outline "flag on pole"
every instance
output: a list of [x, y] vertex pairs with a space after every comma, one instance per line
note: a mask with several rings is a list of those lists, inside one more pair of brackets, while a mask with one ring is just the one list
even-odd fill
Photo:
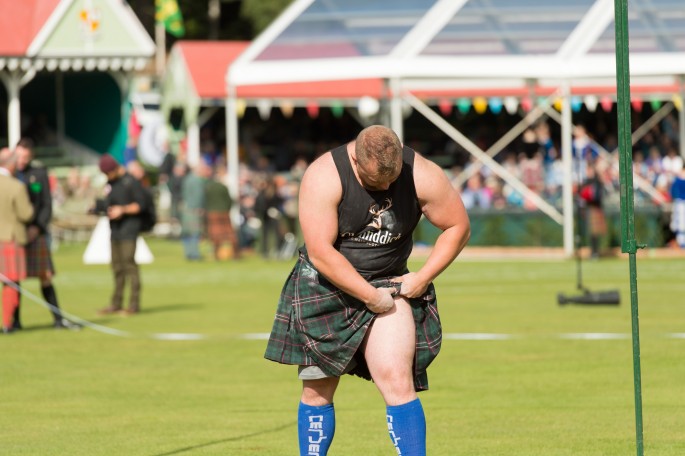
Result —
[[182, 15], [178, 5], [177, 0], [155, 0], [156, 11], [155, 18], [157, 23], [163, 24], [165, 29], [172, 35], [176, 37], [184, 37], [185, 31]]

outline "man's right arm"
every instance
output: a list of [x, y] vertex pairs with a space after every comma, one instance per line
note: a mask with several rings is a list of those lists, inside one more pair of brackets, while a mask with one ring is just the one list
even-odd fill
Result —
[[300, 189], [299, 200], [299, 214], [301, 227], [309, 258], [314, 267], [333, 284], [343, 291], [360, 300], [373, 312], [382, 313], [392, 308], [394, 301], [391, 295], [391, 289], [378, 289], [369, 284], [354, 268], [350, 262], [334, 247], [338, 232], [338, 216], [337, 209], [342, 197], [342, 186], [331, 154], [328, 153], [316, 160], [305, 172]]
[[28, 192], [25, 186], [22, 183], [20, 191], [17, 192], [17, 197], [15, 203], [15, 208], [17, 217], [21, 222], [25, 223], [29, 222], [32, 218], [34, 214], [34, 210], [29, 198]]

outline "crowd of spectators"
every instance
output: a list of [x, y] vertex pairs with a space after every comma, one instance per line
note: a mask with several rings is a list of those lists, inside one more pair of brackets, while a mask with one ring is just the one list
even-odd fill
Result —
[[[299, 239], [297, 223], [297, 198], [300, 178], [311, 161], [340, 139], [335, 137], [328, 142], [320, 138], [308, 144], [301, 139], [290, 143], [288, 152], [261, 142], [259, 134], [251, 134], [242, 146], [239, 175], [238, 223], [236, 230], [241, 249], [254, 249], [267, 258], [291, 254]], [[454, 143], [445, 143], [441, 148], [408, 138], [407, 143], [430, 158], [439, 161], [455, 186], [460, 190], [465, 206], [471, 211], [516, 210], [537, 210], [534, 202], [513, 187], [491, 169], [457, 148]], [[564, 172], [560, 150], [560, 132], [543, 121], [532, 126], [494, 158], [509, 174], [519, 180], [528, 188], [556, 207], [561, 208]], [[655, 205], [672, 202], [672, 186], [683, 167], [683, 160], [679, 153], [677, 118], [673, 114], [666, 117], [633, 145], [633, 163], [636, 205]], [[577, 189], [587, 177], [586, 166], [592, 163], [604, 193], [603, 206], [619, 210], [619, 158], [616, 134], [606, 124], [593, 124], [574, 126], [573, 139], [572, 183]], [[172, 224], [182, 220], [184, 178], [196, 172], [188, 167], [183, 150], [178, 155], [171, 154], [159, 170], [157, 192]], [[204, 131], [201, 149], [204, 179], [216, 179], [227, 186], [226, 155], [222, 136]], [[100, 182], [93, 182], [89, 175], [73, 168], [56, 190], [55, 203], [68, 205], [70, 199], [91, 200]], [[484, 149], [491, 146], [474, 132], [474, 142]], [[445, 155], [454, 157], [451, 162], [444, 160]]]

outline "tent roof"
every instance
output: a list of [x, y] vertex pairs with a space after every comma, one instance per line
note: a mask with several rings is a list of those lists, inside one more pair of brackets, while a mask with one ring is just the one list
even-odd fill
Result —
[[155, 51], [155, 45], [127, 3], [118, 0], [0, 0], [0, 71], [6, 69], [27, 71], [108, 70], [120, 71], [141, 70]]
[[[524, 87], [532, 81], [571, 81], [604, 78], [608, 81], [615, 76], [613, 0], [454, 0], [297, 0], [251, 44], [231, 66], [227, 81], [235, 86], [292, 82], [370, 78], [395, 78], [412, 81], [413, 90], [430, 85], [437, 79], [463, 82], [511, 79], [512, 86]], [[680, 0], [631, 0], [629, 12], [631, 75], [638, 78], [657, 78], [685, 74], [685, 11]]]
[[[171, 54], [171, 59], [176, 59], [180, 55], [184, 61], [182, 66], [189, 75], [191, 84], [197, 97], [204, 99], [222, 99], [227, 96], [225, 80], [226, 71], [230, 64], [251, 44], [247, 41], [177, 41]], [[367, 96], [380, 97], [383, 90], [383, 82], [379, 78], [353, 81], [325, 81], [321, 82], [256, 85], [241, 86], [237, 92], [237, 96], [244, 98], [283, 98], [292, 99], [331, 98], [335, 99], [356, 98]], [[169, 68], [178, 68], [171, 61]], [[185, 90], [184, 85], [179, 85], [179, 90]]]
[[0, 0], [0, 36], [0, 55], [7, 56], [22, 56], [26, 55], [29, 47], [45, 24], [47, 20], [61, 0]]

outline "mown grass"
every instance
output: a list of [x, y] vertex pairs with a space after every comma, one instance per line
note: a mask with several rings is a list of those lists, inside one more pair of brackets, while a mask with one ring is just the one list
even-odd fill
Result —
[[[84, 319], [129, 333], [131, 337], [117, 337], [89, 329], [78, 332], [52, 330], [47, 311], [25, 298], [23, 310], [24, 332], [0, 337], [0, 455], [297, 455], [296, 410], [300, 387], [294, 369], [263, 360], [264, 339], [245, 339], [243, 335], [269, 332], [278, 295], [292, 263], [249, 258], [233, 263], [185, 263], [178, 243], [153, 239], [149, 244], [157, 259], [143, 268], [143, 312], [135, 317], [97, 316], [96, 310], [107, 305], [112, 285], [109, 267], [82, 265], [83, 244], [63, 244], [54, 257], [59, 271], [55, 283], [63, 308]], [[429, 371], [431, 390], [421, 395], [428, 421], [428, 450], [430, 455], [635, 455], [632, 354], [630, 338], [611, 340], [574, 340], [558, 336], [571, 333], [613, 333], [629, 335], [631, 326], [627, 258], [583, 263], [584, 283], [592, 290], [619, 288], [623, 302], [619, 307], [557, 306], [556, 293], [576, 293], [574, 261], [492, 261], [458, 260], [436, 281], [444, 333], [499, 333], [513, 335], [509, 340], [445, 340], [441, 354]], [[638, 268], [646, 454], [679, 456], [685, 453], [685, 341], [669, 335], [685, 332], [683, 259], [639, 259]], [[372, 383], [346, 376], [336, 395], [337, 431], [331, 455], [393, 455], [385, 427], [384, 406]], [[156, 340], [150, 336], [161, 333], [192, 333], [207, 336], [202, 340]], [[29, 293], [40, 294], [35, 279], [24, 282]]]

